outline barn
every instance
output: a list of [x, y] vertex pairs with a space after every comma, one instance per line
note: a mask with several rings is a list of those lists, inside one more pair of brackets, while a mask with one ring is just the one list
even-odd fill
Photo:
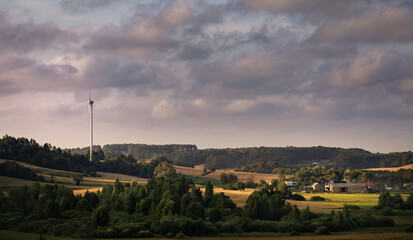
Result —
[[356, 192], [365, 192], [366, 190], [366, 185], [363, 183], [332, 183], [330, 186], [330, 191], [333, 192], [349, 192], [347, 193]]

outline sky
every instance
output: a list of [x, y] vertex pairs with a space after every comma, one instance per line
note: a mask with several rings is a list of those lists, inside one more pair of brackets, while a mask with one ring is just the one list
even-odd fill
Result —
[[62, 148], [87, 146], [89, 142], [89, 117], [87, 100], [91, 94], [94, 101], [94, 143], [99, 145], [119, 143], [170, 144], [195, 144], [200, 148], [254, 147], [259, 146], [325, 146], [349, 148], [362, 148], [372, 152], [413, 151], [413, 3], [409, 1], [384, 1], [279, 0], [275, 1], [219, 0], [210, 1], [182, 0], [169, 1], [153, 0], [86, 0], [80, 1], [12, 0], [0, 2], [0, 134], [34, 139], [40, 143], [50, 143]]

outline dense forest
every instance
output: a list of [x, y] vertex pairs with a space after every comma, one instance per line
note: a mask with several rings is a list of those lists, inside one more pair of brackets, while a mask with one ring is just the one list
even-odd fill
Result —
[[[0, 139], [0, 158], [2, 159], [15, 160], [44, 167], [62, 170], [78, 172], [91, 172], [96, 170], [93, 165], [85, 155], [73, 154], [73, 155], [47, 143], [43, 145], [38, 144], [35, 140], [24, 138], [16, 138], [6, 135]], [[96, 157], [98, 157], [99, 153], [96, 153]]]
[[352, 212], [346, 207], [341, 211], [318, 215], [311, 212], [308, 208], [300, 211], [297, 207], [285, 202], [286, 198], [292, 195], [287, 189], [268, 185], [250, 195], [244, 208], [237, 207], [230, 198], [221, 193], [214, 195], [214, 188], [211, 182], [207, 184], [204, 192], [195, 186], [191, 180], [184, 177], [174, 178], [154, 177], [149, 180], [147, 184], [141, 186], [135, 182], [124, 184], [117, 180], [114, 185], [108, 185], [96, 193], [86, 192], [84, 196], [74, 196], [72, 190], [63, 186], [34, 184], [31, 188], [26, 186], [16, 188], [9, 191], [8, 195], [0, 194], [0, 228], [25, 232], [29, 232], [85, 238], [95, 237], [106, 238], [129, 237], [150, 237], [154, 235], [181, 238], [185, 236], [215, 235], [221, 233], [264, 232], [284, 232], [296, 235], [302, 232], [313, 232], [317, 234], [327, 234], [331, 231], [341, 231], [361, 227], [394, 226], [394, 221], [389, 217], [376, 217], [369, 215], [358, 215]]
[[[389, 153], [390, 154], [373, 153], [360, 149], [347, 149], [327, 147], [264, 147], [242, 148], [212, 149], [199, 149], [194, 145], [156, 145], [134, 144], [112, 144], [103, 146], [103, 151], [106, 156], [130, 155], [137, 160], [144, 160], [151, 159], [158, 156], [163, 156], [175, 162], [187, 162], [195, 164], [200, 164], [205, 163], [206, 168], [236, 168], [245, 171], [271, 173], [275, 171], [280, 167], [299, 170], [302, 167], [312, 166], [316, 161], [318, 165], [329, 167], [357, 169], [379, 167], [391, 167], [404, 165], [413, 163], [413, 152]], [[87, 148], [83, 148], [84, 154], [88, 151]]]
[[39, 175], [34, 172], [29, 168], [22, 166], [21, 165], [14, 162], [13, 162], [5, 161], [7, 162], [0, 163], [0, 176], [4, 176], [18, 178], [28, 180], [44, 182], [44, 177], [41, 175]]
[[[20, 138], [15, 138], [7, 135], [0, 139], [0, 159], [14, 160], [31, 164], [43, 167], [61, 170], [70, 171], [86, 174], [92, 174], [98, 171], [118, 173], [126, 174], [141, 177], [148, 178], [153, 176], [153, 172], [156, 166], [161, 162], [168, 161], [165, 157], [160, 157], [151, 161], [142, 163], [137, 162], [132, 156], [126, 156], [121, 154], [115, 157], [109, 157], [105, 159], [103, 151], [98, 148], [94, 152], [94, 158], [92, 162], [89, 161], [89, 151], [85, 154], [72, 154], [71, 151], [64, 151], [49, 144], [40, 145], [34, 139]], [[106, 161], [98, 161], [102, 159]], [[12, 167], [7, 165], [8, 168]]]

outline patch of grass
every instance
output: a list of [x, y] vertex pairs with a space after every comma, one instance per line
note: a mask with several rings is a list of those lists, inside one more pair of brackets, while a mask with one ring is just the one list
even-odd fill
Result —
[[200, 177], [189, 177], [187, 178], [191, 178], [195, 184], [202, 185], [206, 185], [207, 182], [210, 181], [213, 183], [214, 187], [222, 187], [222, 185], [220, 181], [215, 179]]
[[[4, 230], [0, 230], [0, 239], [15, 240], [36, 240], [40, 239], [41, 234], [24, 233], [12, 231]], [[72, 238], [61, 237], [45, 235], [43, 235], [45, 240], [76, 240]]]

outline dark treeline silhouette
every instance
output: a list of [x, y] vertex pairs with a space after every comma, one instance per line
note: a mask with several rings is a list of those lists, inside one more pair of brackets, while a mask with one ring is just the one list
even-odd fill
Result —
[[[138, 163], [133, 157], [120, 154], [116, 157], [110, 157], [103, 161], [98, 161], [105, 158], [103, 151], [98, 148], [94, 152], [94, 159], [91, 163], [89, 160], [89, 151], [84, 154], [72, 154], [71, 151], [63, 151], [59, 148], [47, 143], [43, 145], [39, 145], [35, 140], [24, 138], [16, 138], [6, 135], [0, 139], [0, 159], [14, 160], [48, 168], [89, 174], [98, 171], [118, 173], [126, 174], [146, 178], [153, 177], [153, 171], [158, 164], [163, 161], [168, 161], [165, 157], [160, 157], [146, 163]], [[27, 176], [31, 175], [29, 172]]]
[[160, 156], [164, 156], [168, 158], [173, 160], [172, 156], [181, 153], [187, 152], [191, 152], [197, 150], [196, 145], [182, 144], [155, 145], [139, 144], [110, 144], [103, 146], [103, 150], [106, 156], [117, 156], [121, 154], [130, 155], [136, 159], [140, 160], [143, 159], [151, 159]]
[[382, 192], [380, 195], [378, 203], [379, 204], [375, 207], [378, 209], [386, 208], [395, 209], [413, 209], [413, 192], [410, 193], [409, 197], [408, 197], [405, 202], [400, 194], [394, 194], [393, 196], [388, 192]]
[[29, 168], [22, 166], [21, 165], [14, 162], [13, 162], [5, 161], [7, 162], [0, 163], [0, 176], [5, 176], [35, 181], [44, 181], [44, 177], [42, 175], [38, 175]]
[[133, 157], [122, 154], [116, 157], [110, 157], [106, 158], [104, 162], [95, 163], [96, 169], [99, 171], [106, 172], [119, 173], [136, 176], [145, 178], [149, 178], [153, 176], [154, 169], [163, 161], [169, 162], [168, 158], [163, 157], [159, 157], [154, 159], [147, 163], [138, 163]]
[[75, 154], [73, 155], [47, 143], [40, 145], [33, 139], [21, 138], [16, 138], [6, 135], [0, 140], [0, 158], [4, 159], [15, 160], [32, 164], [44, 167], [62, 170], [78, 172], [87, 172], [96, 171], [93, 165], [86, 156]]
[[308, 208], [300, 211], [295, 205], [285, 204], [285, 199], [292, 194], [284, 187], [275, 188], [268, 185], [250, 195], [244, 208], [237, 207], [230, 198], [222, 193], [214, 194], [214, 189], [212, 183], [208, 182], [203, 193], [196, 187], [191, 180], [182, 176], [178, 178], [151, 178], [145, 186], [135, 183], [123, 183], [117, 180], [114, 185], [107, 185], [98, 193], [87, 192], [82, 196], [74, 196], [72, 190], [64, 186], [35, 184], [30, 187], [25, 186], [11, 189], [7, 196], [0, 192], [0, 229], [5, 229], [42, 234], [49, 234], [83, 238], [152, 237], [154, 234], [180, 238], [186, 235], [190, 236], [213, 235], [220, 233], [265, 232], [288, 232], [296, 234], [303, 232], [313, 232], [317, 234], [327, 234], [331, 231], [342, 231], [358, 227], [381, 226], [393, 226], [392, 218], [354, 215], [346, 205], [343, 210], [330, 214], [318, 215], [311, 212]]

